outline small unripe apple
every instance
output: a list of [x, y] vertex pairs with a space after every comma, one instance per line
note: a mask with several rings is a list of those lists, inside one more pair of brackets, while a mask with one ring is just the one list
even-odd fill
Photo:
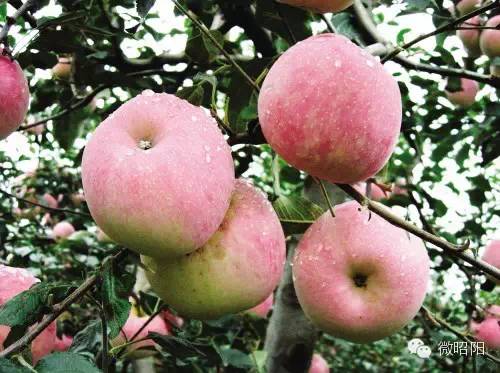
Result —
[[494, 305], [487, 309], [484, 320], [480, 322], [471, 321], [471, 330], [473, 335], [476, 340], [484, 342], [484, 343], [487, 348], [495, 350], [500, 349], [500, 306]]
[[246, 312], [262, 318], [266, 318], [270, 310], [272, 309], [274, 297], [272, 292], [267, 299], [266, 298], [263, 302], [256, 306], [246, 311]]
[[[0, 296], [0, 306], [4, 305], [9, 300], [20, 293], [29, 289], [35, 284], [40, 281], [28, 271], [24, 269], [0, 265]], [[34, 364], [44, 356], [53, 351], [55, 345], [56, 335], [56, 325], [54, 321], [44, 331], [35, 338], [31, 345], [31, 351]], [[3, 343], [7, 337], [10, 331], [10, 327], [4, 326], [0, 326], [0, 351], [3, 350]]]
[[319, 354], [315, 353], [313, 355], [310, 367], [308, 371], [308, 373], [329, 373], [330, 371], [328, 364], [324, 358]]
[[480, 16], [476, 16], [466, 21], [463, 25], [460, 26], [465, 28], [457, 30], [457, 35], [460, 39], [469, 55], [473, 57], [477, 57], [481, 55], [481, 50], [479, 42], [480, 38], [481, 30], [472, 28], [481, 26]]
[[114, 241], [141, 254], [162, 258], [187, 254], [202, 246], [218, 228], [228, 207], [234, 184], [234, 167], [230, 149], [214, 120], [200, 108], [170, 94], [157, 94], [151, 91], [146, 91], [123, 105], [98, 126], [84, 150], [82, 165], [82, 181], [88, 207], [98, 226]]
[[59, 205], [58, 200], [53, 196], [49, 193], [45, 193], [42, 197], [42, 203], [51, 208], [57, 209]]
[[479, 86], [477, 82], [466, 78], [461, 78], [461, 90], [453, 92], [446, 91], [446, 94], [449, 101], [456, 105], [461, 107], [466, 108], [470, 107], [475, 101], [477, 92], [479, 91]]
[[495, 77], [500, 77], [500, 64], [495, 64], [491, 63], [490, 66], [490, 74]]
[[166, 310], [161, 313], [161, 315], [166, 323], [176, 327], [177, 328], [181, 328], [184, 324], [184, 319], [180, 317], [173, 314], [170, 311]]
[[73, 337], [63, 334], [61, 339], [57, 337], [55, 342], [54, 351], [63, 352], [68, 350], [71, 346], [73, 342]]
[[74, 206], [75, 205], [76, 207], [80, 207], [85, 200], [84, 194], [79, 192], [77, 193], [73, 193], [70, 195], [70, 199]]
[[[390, 192], [385, 191], [375, 183], [370, 183], [370, 199], [377, 201], [378, 201], [389, 198], [391, 194]], [[360, 182], [362, 183], [357, 183], [352, 186], [360, 193], [364, 195], [368, 194], [367, 193], [367, 183], [365, 182]]]
[[[134, 340], [140, 342], [132, 343], [126, 347], [126, 352], [125, 356], [130, 359], [139, 359], [152, 356], [157, 352], [153, 349], [145, 349], [148, 347], [155, 347], [155, 342], [149, 338], [143, 341], [139, 340], [146, 338], [151, 331], [159, 334], [166, 335], [170, 334], [168, 328], [161, 316], [155, 316], [151, 321], [137, 336]], [[131, 313], [125, 324], [120, 332], [120, 334], [111, 341], [111, 346], [116, 347], [132, 341], [134, 336], [143, 326], [149, 319], [149, 316], [139, 317]]]
[[321, 34], [309, 38], [288, 49], [273, 65], [264, 81], [258, 102], [259, 117], [264, 136], [272, 148], [285, 160], [295, 167], [319, 178], [338, 183], [357, 183], [374, 176], [384, 165], [392, 153], [400, 131], [402, 112], [401, 96], [397, 82], [384, 68], [378, 59], [372, 56], [343, 36], [336, 34]]
[[75, 232], [75, 229], [72, 224], [66, 221], [64, 221], [57, 223], [53, 228], [52, 234], [52, 238], [57, 241], [68, 237]]
[[28, 128], [27, 131], [27, 132], [31, 133], [35, 135], [40, 135], [44, 132], [45, 128], [45, 125], [43, 124], [41, 124], [36, 126]]
[[491, 58], [498, 57], [500, 56], [500, 30], [498, 27], [500, 24], [500, 15], [496, 15], [487, 21], [485, 27], [495, 28], [497, 29], [485, 29], [481, 32], [480, 41], [480, 47], [483, 53]]
[[300, 303], [305, 313], [318, 328], [336, 337], [359, 343], [367, 343], [387, 337], [397, 332], [412, 320], [422, 305], [429, 280], [430, 261], [425, 247], [420, 239], [399, 228], [392, 225], [377, 215], [363, 208], [355, 200], [335, 206], [335, 218], [328, 212], [321, 216], [306, 232], [298, 244], [293, 262], [293, 273], [295, 289]]
[[218, 230], [205, 245], [194, 252], [181, 257], [164, 260], [141, 257], [146, 269], [146, 275], [154, 291], [170, 306], [182, 316], [198, 319], [214, 319], [227, 314], [240, 312], [255, 306], [264, 300], [277, 286], [283, 270], [285, 259], [285, 237], [279, 220], [271, 205], [263, 193], [250, 184], [242, 180], [238, 180], [226, 215]]
[[21, 68], [17, 62], [10, 59], [10, 57], [2, 55], [2, 49], [0, 49], [0, 136], [0, 140], [4, 139], [17, 129], [24, 120], [28, 110], [29, 100], [29, 90], [28, 83]]
[[57, 64], [52, 68], [52, 73], [54, 78], [62, 80], [69, 80], [71, 76], [72, 70], [72, 58], [70, 57], [60, 57]]
[[352, 5], [353, 0], [277, 0], [278, 2], [286, 4], [293, 6], [299, 7], [316, 12], [323, 13], [335, 12], [339, 12], [343, 10]]
[[[482, 256], [482, 260], [499, 269], [500, 269], [500, 240], [492, 240], [486, 247], [484, 252]], [[500, 285], [500, 281], [495, 279], [491, 277], [489, 277], [492, 281]]]
[[460, 16], [462, 16], [471, 12], [480, 6], [481, 0], [461, 0], [456, 4], [456, 8], [458, 11]]

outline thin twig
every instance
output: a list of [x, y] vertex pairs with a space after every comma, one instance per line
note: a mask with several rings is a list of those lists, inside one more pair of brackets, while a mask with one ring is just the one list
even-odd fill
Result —
[[[74, 303], [83, 297], [87, 292], [91, 290], [101, 277], [101, 272], [104, 267], [103, 265], [99, 272], [86, 279], [80, 286], [61, 302], [53, 306], [51, 313], [47, 314], [41, 322], [37, 324], [25, 335], [2, 351], [0, 353], [0, 358], [6, 358], [23, 350], [28, 345], [54, 321], [68, 308]], [[123, 249], [116, 254], [110, 257], [106, 260], [118, 262], [126, 258], [128, 254], [128, 249]]]
[[423, 230], [392, 213], [388, 208], [381, 204], [370, 200], [360, 193], [350, 185], [344, 184], [335, 184], [363, 206], [365, 206], [372, 211], [390, 223], [405, 230], [438, 247], [444, 250], [444, 252], [452, 256], [457, 257], [468, 263], [474, 267], [478, 268], [496, 279], [500, 280], [500, 270], [482, 260], [476, 259], [463, 251], [465, 247], [452, 244], [445, 240], [424, 230]]
[[3, 27], [0, 31], [0, 44], [4, 44], [4, 50], [2, 53], [10, 54], [10, 50], [7, 39], [9, 31], [12, 25], [14, 25], [17, 19], [18, 18], [25, 15], [35, 4], [37, 0], [27, 0], [23, 5], [18, 8], [12, 17], [7, 16], [6, 21]]
[[108, 330], [107, 325], [106, 314], [102, 305], [101, 306], [101, 315], [102, 337], [102, 369], [104, 373], [108, 373], [109, 369], [109, 349]]
[[[462, 77], [491, 85], [498, 88], [500, 87], [500, 78], [482, 74], [464, 69], [448, 67], [442, 67], [413, 61], [407, 58], [398, 55], [394, 57], [394, 62], [398, 63], [406, 68], [425, 72], [438, 74], [442, 76], [453, 77]], [[366, 30], [374, 40], [387, 46], [389, 50], [394, 49], [393, 45], [382, 37], [368, 12], [365, 8], [361, 0], [354, 0], [354, 10], [357, 17]]]
[[233, 66], [246, 80], [258, 93], [260, 88], [254, 81], [241, 67], [233, 58], [223, 47], [212, 34], [208, 28], [193, 14], [182, 6], [178, 0], [172, 0], [177, 8], [195, 24], [201, 32], [203, 32], [212, 42], [216, 47], [228, 60]]
[[401, 51], [406, 50], [416, 44], [423, 40], [436, 35], [440, 34], [440, 33], [453, 30], [456, 26], [461, 24], [465, 21], [476, 16], [498, 7], [499, 0], [494, 0], [481, 7], [442, 26], [441, 26], [430, 32], [422, 35], [402, 45], [397, 47], [390, 53], [382, 59], [382, 62], [385, 62], [391, 59], [400, 53]]
[[327, 15], [321, 14], [321, 18], [326, 25], [329, 32], [333, 33], [337, 33], [337, 31], [334, 25], [330, 22], [326, 16]]
[[19, 197], [6, 191], [2, 189], [0, 189], [0, 194], [2, 194], [15, 199], [24, 203], [42, 208], [49, 211], [61, 213], [65, 213], [83, 216], [84, 217], [90, 217], [90, 214], [74, 210], [66, 209], [55, 208], [35, 202], [29, 200], [24, 198]]

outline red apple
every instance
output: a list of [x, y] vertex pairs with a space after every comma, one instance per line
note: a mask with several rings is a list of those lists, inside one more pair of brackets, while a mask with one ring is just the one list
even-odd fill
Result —
[[135, 343], [132, 343], [126, 347], [126, 357], [130, 359], [138, 359], [154, 355], [156, 351], [150, 348], [155, 346], [155, 342], [151, 339], [141, 340], [146, 338], [150, 332], [166, 335], [170, 334], [169, 330], [162, 317], [158, 316], [154, 317], [151, 321], [137, 336], [133, 341], [131, 340], [134, 336], [143, 326], [149, 319], [149, 316], [139, 317], [131, 313], [127, 321], [120, 332], [120, 334], [111, 341], [112, 348], [134, 341], [140, 341]]
[[481, 25], [481, 21], [479, 16], [475, 16], [464, 23], [460, 26], [468, 29], [460, 29], [457, 31], [457, 35], [461, 40], [463, 44], [469, 55], [473, 57], [477, 57], [481, 55], [481, 51], [479, 42], [481, 31], [480, 29], [472, 29]]
[[[40, 281], [28, 271], [24, 269], [0, 265], [0, 306], [4, 305], [9, 300], [20, 293], [29, 289], [30, 287], [39, 282]], [[56, 337], [56, 323], [51, 323], [42, 333], [35, 338], [31, 345], [31, 351], [34, 364], [35, 363], [44, 356], [48, 354], [54, 349]], [[0, 326], [0, 351], [3, 350], [3, 344], [10, 330], [10, 327], [4, 326]]]
[[466, 108], [470, 107], [475, 101], [476, 95], [479, 90], [479, 86], [477, 82], [466, 78], [461, 78], [461, 88], [459, 91], [451, 92], [446, 91], [446, 94], [449, 101], [458, 106]]
[[500, 29], [497, 28], [500, 24], [500, 15], [496, 15], [487, 21], [485, 25], [486, 27], [495, 28], [497, 29], [485, 29], [481, 32], [480, 41], [480, 47], [483, 53], [491, 58], [498, 57], [500, 56]]
[[73, 337], [69, 336], [63, 334], [61, 339], [57, 337], [55, 342], [54, 351], [56, 351], [63, 352], [68, 350], [71, 346], [73, 342]]
[[282, 274], [285, 258], [285, 238], [279, 219], [264, 194], [253, 186], [242, 180], [238, 180], [226, 215], [218, 230], [203, 247], [190, 254], [181, 257], [163, 260], [142, 257], [146, 270], [146, 275], [154, 291], [170, 306], [182, 316], [199, 319], [214, 319], [226, 314], [237, 313], [255, 306], [264, 300], [276, 287]]
[[53, 240], [58, 240], [62, 239], [67, 238], [76, 231], [72, 224], [66, 221], [63, 221], [58, 223], [53, 227], [52, 236]]
[[496, 350], [500, 348], [500, 306], [494, 305], [487, 309], [484, 320], [478, 323], [471, 321], [471, 330], [476, 340], [484, 342], [487, 348]]
[[170, 257], [189, 253], [203, 245], [218, 228], [228, 207], [234, 184], [234, 168], [230, 149], [213, 119], [200, 108], [169, 94], [156, 94], [151, 91], [146, 91], [123, 105], [99, 126], [88, 143], [83, 154], [82, 169], [83, 188], [89, 209], [98, 226], [112, 239], [118, 243], [142, 254], [157, 257]]
[[356, 183], [374, 176], [384, 165], [392, 153], [399, 134], [402, 116], [401, 97], [397, 83], [378, 60], [343, 36], [336, 34], [320, 34], [298, 43], [289, 49], [275, 62], [264, 81], [258, 103], [259, 118], [265, 138], [271, 146], [279, 155], [293, 166], [319, 178], [338, 183]]
[[343, 10], [352, 5], [353, 0], [277, 0], [278, 2], [294, 6], [321, 13], [335, 12], [339, 12]]
[[422, 305], [429, 280], [430, 261], [425, 247], [420, 239], [392, 225], [377, 215], [363, 208], [355, 200], [335, 206], [335, 219], [328, 212], [321, 216], [306, 232], [299, 243], [293, 263], [294, 284], [299, 301], [305, 313], [317, 327], [333, 336], [359, 343], [372, 342], [394, 334], [412, 320]]
[[2, 55], [2, 49], [0, 49], [0, 136], [0, 140], [5, 138], [17, 129], [24, 120], [28, 110], [29, 100], [29, 90], [28, 83], [21, 68], [17, 62], [10, 59], [10, 57]]
[[330, 371], [328, 364], [324, 358], [319, 354], [315, 353], [313, 355], [310, 367], [308, 371], [308, 373], [329, 373]]
[[262, 318], [266, 318], [270, 310], [272, 309], [274, 297], [272, 292], [267, 299], [266, 298], [263, 302], [256, 306], [246, 311], [246, 312]]

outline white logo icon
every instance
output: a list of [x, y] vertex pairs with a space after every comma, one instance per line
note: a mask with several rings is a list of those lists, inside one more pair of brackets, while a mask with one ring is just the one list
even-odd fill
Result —
[[407, 346], [410, 353], [415, 354], [421, 358], [425, 359], [430, 357], [431, 353], [431, 349], [430, 347], [425, 345], [423, 341], [420, 339], [416, 338], [409, 341]]

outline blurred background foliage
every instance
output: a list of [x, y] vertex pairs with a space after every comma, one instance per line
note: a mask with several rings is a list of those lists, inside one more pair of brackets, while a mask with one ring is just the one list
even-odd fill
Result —
[[[91, 274], [116, 247], [98, 240], [96, 228], [81, 197], [80, 162], [85, 141], [96, 126], [122, 103], [146, 89], [169, 92], [216, 112], [232, 146], [238, 174], [250, 178], [269, 195], [289, 232], [301, 233], [321, 209], [302, 199], [306, 176], [277, 158], [263, 140], [258, 124], [255, 92], [207, 37], [169, 2], [149, 0], [55, 0], [42, 2], [31, 24], [20, 18], [8, 39], [30, 82], [31, 106], [26, 125], [52, 118], [44, 126], [16, 132], [0, 150], [0, 188], [17, 196], [44, 204], [43, 195], [49, 193], [59, 200], [59, 208], [82, 212], [46, 211], [4, 194], [0, 204], [0, 262], [10, 265], [29, 268], [46, 283], [78, 284]], [[462, 243], [469, 239], [475, 255], [496, 232], [499, 225], [500, 106], [496, 89], [483, 83], [475, 105], [467, 109], [459, 109], [446, 100], [443, 89], [457, 79], [404, 68], [392, 61], [385, 64], [398, 80], [403, 98], [404, 117], [400, 141], [389, 163], [377, 178], [377, 183], [405, 185], [407, 192], [383, 201], [420, 226], [431, 227], [448, 241]], [[327, 30], [323, 17], [267, 0], [188, 0], [181, 3], [209, 27], [211, 33], [254, 80], [260, 81], [277, 56], [297, 41]], [[442, 357], [435, 352], [439, 341], [457, 341], [457, 337], [420, 315], [399, 334], [373, 344], [357, 345], [323, 335], [315, 348], [325, 356], [333, 371], [354, 372], [473, 371], [484, 372], [496, 369], [484, 359], [460, 356]], [[265, 354], [263, 347], [267, 320], [245, 315], [235, 315], [211, 322], [189, 321], [170, 338], [156, 338], [163, 352], [156, 362], [159, 371], [199, 372], [214, 371], [262, 371]], [[464, 333], [475, 308], [499, 302], [498, 294], [484, 277], [430, 249], [433, 260], [432, 289], [426, 300], [428, 309]], [[129, 307], [118, 304], [125, 296], [100, 288], [67, 311], [58, 326], [61, 333], [78, 335], [71, 350], [99, 364], [100, 336], [99, 303], [112, 305], [111, 318], [128, 314]], [[382, 1], [366, 3], [380, 26], [390, 26], [394, 32], [390, 39], [400, 44], [409, 39], [408, 23], [431, 19], [435, 26], [451, 20], [448, 1], [417, 0], [402, 2]], [[429, 44], [415, 46], [407, 53], [416, 61], [446, 67], [462, 67], [487, 74], [490, 62], [486, 58], [470, 59], [462, 50], [453, 31], [434, 36]], [[351, 8], [339, 14], [325, 16], [338, 31], [362, 46], [374, 43]], [[424, 360], [407, 352], [406, 341], [418, 336], [435, 349], [430, 359]], [[109, 275], [130, 291], [133, 284], [115, 273], [134, 275], [138, 265], [132, 257], [111, 270]], [[54, 223], [69, 220], [78, 233], [56, 243], [50, 236]], [[71, 58], [71, 74], [60, 79], [50, 71], [60, 57]], [[144, 311], [153, 311], [159, 302], [154, 295], [140, 292], [135, 295]], [[0, 5], [0, 24], [12, 9], [4, 1]], [[128, 360], [116, 362], [117, 371], [132, 371]], [[292, 215], [305, 222], [289, 228], [287, 221]]]

